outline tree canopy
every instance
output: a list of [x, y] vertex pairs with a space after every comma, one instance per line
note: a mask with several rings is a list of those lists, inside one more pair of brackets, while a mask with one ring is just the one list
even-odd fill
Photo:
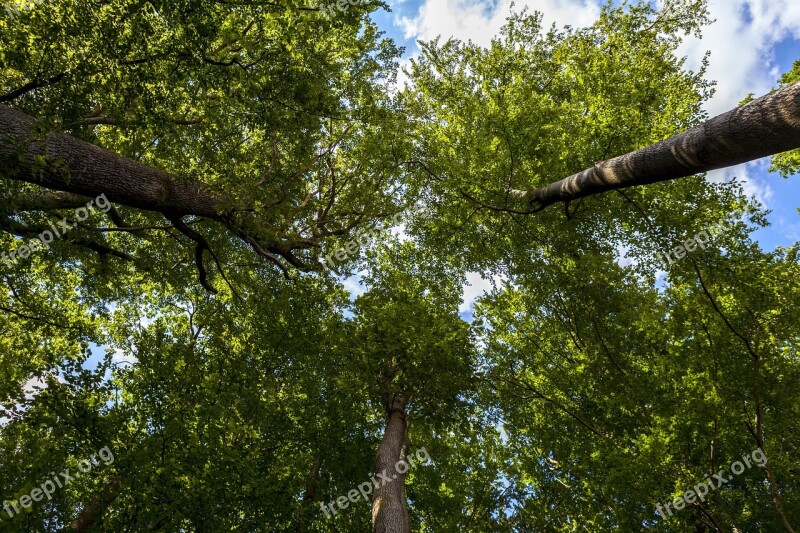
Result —
[[[798, 147], [800, 64], [776, 81], [779, 90], [733, 111], [713, 130], [702, 107], [714, 90], [703, 69], [691, 72], [678, 52], [682, 39], [709, 24], [705, 0], [608, 3], [589, 28], [547, 28], [539, 12], [518, 11], [488, 47], [452, 39], [427, 41], [407, 69], [405, 87], [395, 85], [402, 52], [370, 18], [383, 2], [354, 2], [335, 10], [302, 2], [86, 2], [58, 0], [0, 11], [0, 523], [0, 531], [579, 531], [793, 531], [800, 523], [800, 329], [800, 265], [797, 245], [764, 251], [751, 234], [767, 224], [766, 211], [737, 184], [706, 181], [706, 142], [745, 131], [765, 143], [746, 158]], [[671, 162], [657, 158], [650, 169], [630, 163], [655, 145], [689, 171], [654, 179]], [[462, 288], [474, 272], [494, 285], [467, 314], [462, 307]], [[786, 177], [800, 170], [800, 151], [775, 154], [772, 165]], [[588, 188], [548, 200], [543, 190], [566, 191], [559, 179], [583, 175]], [[726, 142], [720, 151], [733, 162], [749, 148]], [[611, 179], [621, 167], [632, 169], [625, 182]]]

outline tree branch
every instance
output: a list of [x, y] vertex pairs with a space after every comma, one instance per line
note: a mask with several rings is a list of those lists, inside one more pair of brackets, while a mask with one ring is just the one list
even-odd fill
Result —
[[[38, 120], [23, 113], [5, 106], [0, 106], [0, 170], [5, 170], [10, 178], [65, 192], [94, 197], [103, 192], [110, 201], [133, 207], [174, 215], [192, 215], [220, 219], [223, 200], [209, 192], [203, 184], [184, 181], [168, 173], [145, 165], [62, 133], [50, 133], [43, 137], [37, 134]], [[44, 156], [49, 161], [62, 161], [62, 166], [36, 164]]]
[[74, 209], [86, 206], [92, 199], [89, 197], [67, 192], [58, 192], [42, 190], [30, 193], [12, 200], [13, 205], [12, 208], [15, 212], [36, 211], [46, 211], [60, 209]]
[[612, 159], [599, 162], [592, 167], [541, 188], [532, 190], [510, 190], [510, 196], [528, 202], [533, 212], [554, 203], [576, 199], [616, 189], [672, 180], [743, 163], [800, 147], [800, 82], [796, 82], [663, 141]]

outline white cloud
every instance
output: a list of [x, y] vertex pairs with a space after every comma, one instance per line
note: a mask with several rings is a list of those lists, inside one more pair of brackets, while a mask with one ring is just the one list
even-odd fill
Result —
[[789, 239], [794, 242], [800, 241], [800, 223], [788, 223], [784, 220], [781, 220], [779, 223], [780, 228], [782, 229], [782, 233]]
[[468, 272], [466, 276], [466, 282], [463, 287], [462, 302], [458, 309], [459, 313], [467, 312], [472, 310], [475, 300], [481, 296], [491, 291], [495, 286], [499, 287], [506, 283], [507, 279], [504, 275], [494, 275], [487, 279], [481, 273], [475, 272]]
[[763, 173], [752, 172], [765, 165], [768, 160], [757, 160], [757, 161], [717, 170], [711, 171], [707, 173], [707, 181], [714, 183], [730, 182], [734, 177], [741, 184], [744, 192], [749, 197], [755, 197], [762, 205], [767, 206], [769, 201], [774, 197], [774, 191], [771, 186], [760, 177]]
[[362, 282], [362, 278], [368, 271], [360, 271], [355, 274], [347, 278], [342, 281], [344, 287], [350, 294], [350, 300], [353, 301], [359, 296], [365, 293], [366, 289]]
[[[415, 17], [398, 17], [397, 22], [403, 30], [406, 38], [428, 41], [440, 36], [444, 38], [454, 37], [463, 41], [470, 40], [479, 45], [488, 45], [493, 37], [497, 35], [511, 12], [511, 0], [500, 0], [496, 3], [464, 0], [424, 0]], [[546, 27], [553, 23], [560, 27], [566, 25], [577, 27], [589, 25], [597, 18], [600, 10], [598, 0], [529, 0], [515, 3], [515, 10], [520, 11], [526, 6], [533, 10], [541, 11], [544, 15], [544, 23]]]
[[117, 348], [112, 355], [112, 363], [119, 366], [127, 364], [134, 365], [138, 363], [138, 359], [135, 355], [127, 353], [123, 350]]
[[725, 0], [712, 2], [709, 6], [711, 17], [716, 21], [703, 30], [703, 39], [688, 38], [681, 48], [680, 53], [688, 56], [687, 67], [694, 69], [698, 68], [706, 51], [711, 52], [707, 78], [718, 82], [716, 93], [706, 107], [711, 116], [730, 110], [750, 93], [761, 96], [775, 86], [778, 73], [774, 60], [773, 46], [785, 38], [800, 38], [800, 3], [795, 0]]
[[46, 376], [40, 378], [34, 377], [30, 379], [23, 384], [23, 391], [26, 396], [29, 400], [36, 396], [40, 392], [47, 387]]
[[621, 243], [617, 243], [616, 250], [616, 261], [619, 266], [624, 268], [635, 264], [639, 262], [636, 261], [628, 255], [630, 251], [630, 247], [625, 244], [620, 242]]
[[[27, 402], [31, 402], [41, 391], [47, 388], [47, 377], [51, 374], [47, 373], [40, 377], [32, 377], [22, 384], [22, 391]], [[0, 412], [9, 415], [13, 409], [18, 414], [26, 411], [29, 405], [25, 404], [17, 404], [13, 405], [4, 404], [0, 404]], [[0, 416], [0, 430], [9, 424], [11, 419], [6, 416]], [[62, 377], [56, 374], [58, 381], [63, 382]]]

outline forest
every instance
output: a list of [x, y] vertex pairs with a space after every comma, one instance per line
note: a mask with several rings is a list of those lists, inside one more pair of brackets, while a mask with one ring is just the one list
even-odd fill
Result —
[[[445, 36], [421, 41], [411, 56], [378, 18], [400, 5], [376, 0], [5, 0], [0, 13], [0, 532], [718, 532], [796, 532], [800, 521], [800, 244], [768, 246], [758, 236], [771, 225], [770, 210], [737, 179], [711, 180], [708, 173], [761, 159], [794, 192], [781, 195], [797, 213], [800, 197], [793, 175], [800, 171], [800, 60], [772, 77], [772, 91], [741, 95], [736, 106], [714, 115], [706, 107], [720, 87], [708, 74], [710, 52], [696, 67], [687, 62], [685, 45], [715, 24], [708, 0], [607, 0], [585, 25], [555, 25], [534, 1], [515, 5], [489, 44]], [[464, 295], [477, 285], [485, 287], [468, 306]]]

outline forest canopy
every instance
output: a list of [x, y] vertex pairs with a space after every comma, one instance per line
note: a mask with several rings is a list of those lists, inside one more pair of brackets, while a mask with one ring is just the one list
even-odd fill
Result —
[[[13, 0], [0, 16], [0, 531], [428, 531], [794, 531], [800, 524], [800, 268], [797, 244], [766, 251], [752, 234], [767, 225], [768, 211], [736, 181], [712, 182], [695, 170], [657, 180], [631, 166], [630, 182], [611, 182], [613, 160], [709, 125], [704, 105], [715, 91], [705, 66], [690, 70], [679, 46], [711, 23], [706, 0], [607, 2], [589, 27], [547, 26], [541, 12], [518, 8], [488, 46], [442, 38], [420, 43], [420, 53], [401, 70], [403, 51], [376, 23], [373, 15], [389, 6], [373, 0], [339, 2], [337, 9], [300, 2]], [[783, 140], [770, 164], [786, 178], [800, 170], [800, 134], [800, 62], [775, 81], [777, 92], [741, 103], [723, 126], [751, 120]], [[535, 192], [576, 174], [605, 188], [546, 203]], [[493, 283], [468, 314], [462, 309], [463, 286], [476, 273]], [[677, 162], [693, 170], [712, 166], [666, 144]]]

